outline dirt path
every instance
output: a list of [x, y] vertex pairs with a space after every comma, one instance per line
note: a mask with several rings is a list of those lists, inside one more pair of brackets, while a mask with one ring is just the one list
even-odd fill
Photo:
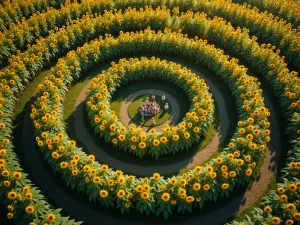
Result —
[[[171, 95], [166, 92], [160, 90], [154, 89], [145, 89], [133, 93], [128, 96], [121, 102], [120, 111], [120, 119], [127, 127], [134, 123], [130, 117], [129, 118], [128, 109], [129, 105], [133, 100], [139, 96], [146, 94], [152, 94], [160, 96], [165, 95], [167, 100], [171, 106], [172, 108], [172, 114], [170, 118], [168, 120], [161, 124], [157, 126], [152, 126], [154, 127], [156, 131], [160, 131], [164, 128], [165, 124], [169, 124], [171, 126], [175, 125], [178, 121], [180, 116], [180, 107], [176, 99]], [[146, 127], [136, 123], [137, 127], [141, 127], [145, 132], [149, 130], [149, 127]], [[160, 109], [163, 110], [165, 109]]]

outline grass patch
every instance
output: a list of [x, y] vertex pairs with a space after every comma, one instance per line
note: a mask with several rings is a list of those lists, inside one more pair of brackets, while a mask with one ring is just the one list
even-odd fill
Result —
[[[152, 119], [154, 119], [156, 123], [156, 126], [160, 125], [167, 121], [171, 116], [172, 108], [171, 104], [166, 99], [164, 103], [162, 102], [161, 97], [162, 96], [156, 95], [155, 94], [156, 101], [160, 108], [159, 112], [156, 115], [152, 116], [144, 116], [143, 120], [142, 117], [139, 111], [138, 111], [142, 102], [147, 98], [151, 99], [152, 94], [146, 94], [144, 95], [138, 96], [138, 97], [132, 100], [128, 107], [128, 114], [129, 116], [133, 121], [134, 122], [143, 126], [148, 127], [152, 126]], [[164, 106], [165, 102], [169, 104], [169, 108], [168, 111], [164, 110]]]
[[38, 76], [27, 85], [26, 89], [21, 92], [19, 96], [17, 96], [18, 100], [16, 105], [14, 109], [14, 116], [13, 120], [15, 120], [15, 118], [25, 110], [25, 107], [26, 105], [32, 97], [37, 89], [37, 86], [42, 83], [42, 82], [48, 74], [49, 74], [50, 70], [46, 70], [42, 72], [38, 75]]
[[119, 117], [120, 119], [120, 109], [122, 101], [123, 100], [116, 99], [112, 101], [111, 100], [110, 106], [111, 110], [115, 112], [115, 115]]

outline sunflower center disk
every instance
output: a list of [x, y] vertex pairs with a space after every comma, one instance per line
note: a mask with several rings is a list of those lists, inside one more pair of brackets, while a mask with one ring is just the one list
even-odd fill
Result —
[[[140, 157], [145, 155], [149, 155], [157, 158], [162, 155], [173, 153], [187, 149], [193, 144], [199, 141], [214, 119], [214, 106], [212, 96], [208, 87], [203, 80], [186, 68], [172, 62], [167, 63], [167, 61], [152, 57], [151, 59], [144, 58], [127, 60], [122, 58], [118, 64], [113, 64], [108, 70], [104, 71], [91, 81], [91, 83], [86, 100], [86, 108], [91, 125], [97, 134], [106, 141], [111, 143], [118, 148]], [[126, 98], [121, 105], [121, 119], [116, 115], [115, 111], [111, 110], [110, 103], [113, 95], [120, 86], [135, 82], [145, 81], [146, 80], [159, 80], [169, 82], [182, 90], [192, 103], [189, 110], [186, 114], [182, 121], [178, 121], [180, 109], [180, 104], [170, 95], [160, 90], [150, 89], [144, 90], [134, 93]]]

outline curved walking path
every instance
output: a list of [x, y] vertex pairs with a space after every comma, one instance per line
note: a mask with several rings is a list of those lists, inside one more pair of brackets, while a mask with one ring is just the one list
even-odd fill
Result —
[[[173, 96], [168, 93], [161, 90], [153, 89], [145, 89], [133, 93], [128, 96], [121, 102], [120, 111], [120, 118], [123, 123], [128, 127], [129, 126], [133, 123], [138, 127], [142, 128], [145, 132], [149, 130], [151, 128], [155, 128], [156, 131], [160, 131], [164, 128], [165, 124], [167, 124], [171, 126], [173, 126], [178, 122], [180, 115], [180, 107], [177, 101]], [[169, 116], [168, 120], [161, 124], [157, 126], [147, 127], [141, 125], [133, 122], [128, 113], [128, 108], [130, 103], [139, 96], [143, 95], [145, 94], [149, 94], [162, 96], [164, 94], [165, 96], [172, 108], [172, 112], [170, 118]], [[160, 109], [163, 110], [165, 109]]]
[[[15, 132], [20, 133], [21, 139], [16, 141], [16, 152], [19, 156], [20, 162], [25, 171], [30, 174], [29, 177], [42, 191], [48, 199], [50, 203], [59, 208], [63, 208], [63, 213], [70, 214], [74, 219], [85, 221], [84, 224], [93, 225], [103, 224], [110, 225], [141, 225], [168, 224], [189, 225], [200, 224], [219, 225], [229, 220], [235, 214], [237, 210], [248, 206], [262, 194], [269, 183], [272, 175], [276, 168], [279, 154], [281, 150], [280, 128], [278, 123], [279, 119], [278, 116], [280, 111], [276, 103], [271, 101], [269, 97], [264, 91], [265, 102], [271, 113], [270, 121], [271, 125], [271, 146], [270, 151], [266, 151], [266, 158], [261, 169], [260, 176], [250, 189], [245, 192], [238, 189], [234, 192], [235, 196], [228, 199], [219, 199], [217, 208], [215, 203], [207, 204], [202, 210], [194, 209], [192, 214], [178, 215], [173, 215], [166, 222], [162, 217], [148, 216], [133, 212], [129, 214], [122, 215], [119, 211], [112, 208], [99, 207], [99, 203], [90, 203], [86, 196], [81, 195], [73, 191], [62, 182], [61, 178], [54, 173], [44, 161], [38, 149], [34, 140], [32, 121], [29, 116], [31, 110], [30, 105], [33, 100], [27, 105], [24, 117]], [[77, 131], [80, 135], [84, 133]], [[249, 199], [254, 196], [253, 200]]]
[[[139, 176], [151, 176], [153, 173], [158, 172], [162, 175], [167, 176], [177, 174], [181, 169], [188, 168], [205, 161], [210, 158], [213, 153], [217, 151], [230, 127], [230, 117], [226, 109], [228, 105], [234, 106], [231, 99], [229, 97], [225, 98], [224, 93], [221, 92], [216, 82], [219, 81], [213, 79], [204, 74], [203, 74], [196, 70], [191, 71], [201, 76], [209, 87], [215, 100], [217, 111], [223, 113], [219, 113], [219, 125], [218, 130], [210, 143], [197, 153], [187, 150], [179, 152], [174, 155], [168, 155], [160, 158], [154, 161], [153, 158], [149, 158], [145, 157], [141, 159], [116, 148], [109, 144], [105, 144], [103, 140], [99, 145], [99, 138], [92, 130], [89, 124], [84, 107], [87, 90], [89, 89], [90, 83], [85, 85], [79, 94], [75, 104], [74, 119], [74, 127], [76, 136], [84, 148], [84, 151], [91, 154], [94, 154], [99, 162], [107, 164], [111, 167], [120, 169], [129, 174], [133, 174]], [[123, 113], [127, 115], [127, 111]], [[168, 99], [169, 95], [165, 97]]]

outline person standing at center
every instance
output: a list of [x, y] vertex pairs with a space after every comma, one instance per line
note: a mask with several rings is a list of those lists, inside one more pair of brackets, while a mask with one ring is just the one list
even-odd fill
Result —
[[155, 95], [152, 95], [152, 102], [155, 102]]
[[167, 102], [164, 106], [164, 109], [167, 111], [169, 108], [169, 106]]
[[162, 102], [163, 104], [166, 99], [166, 96], [163, 94], [161, 98], [162, 98]]

